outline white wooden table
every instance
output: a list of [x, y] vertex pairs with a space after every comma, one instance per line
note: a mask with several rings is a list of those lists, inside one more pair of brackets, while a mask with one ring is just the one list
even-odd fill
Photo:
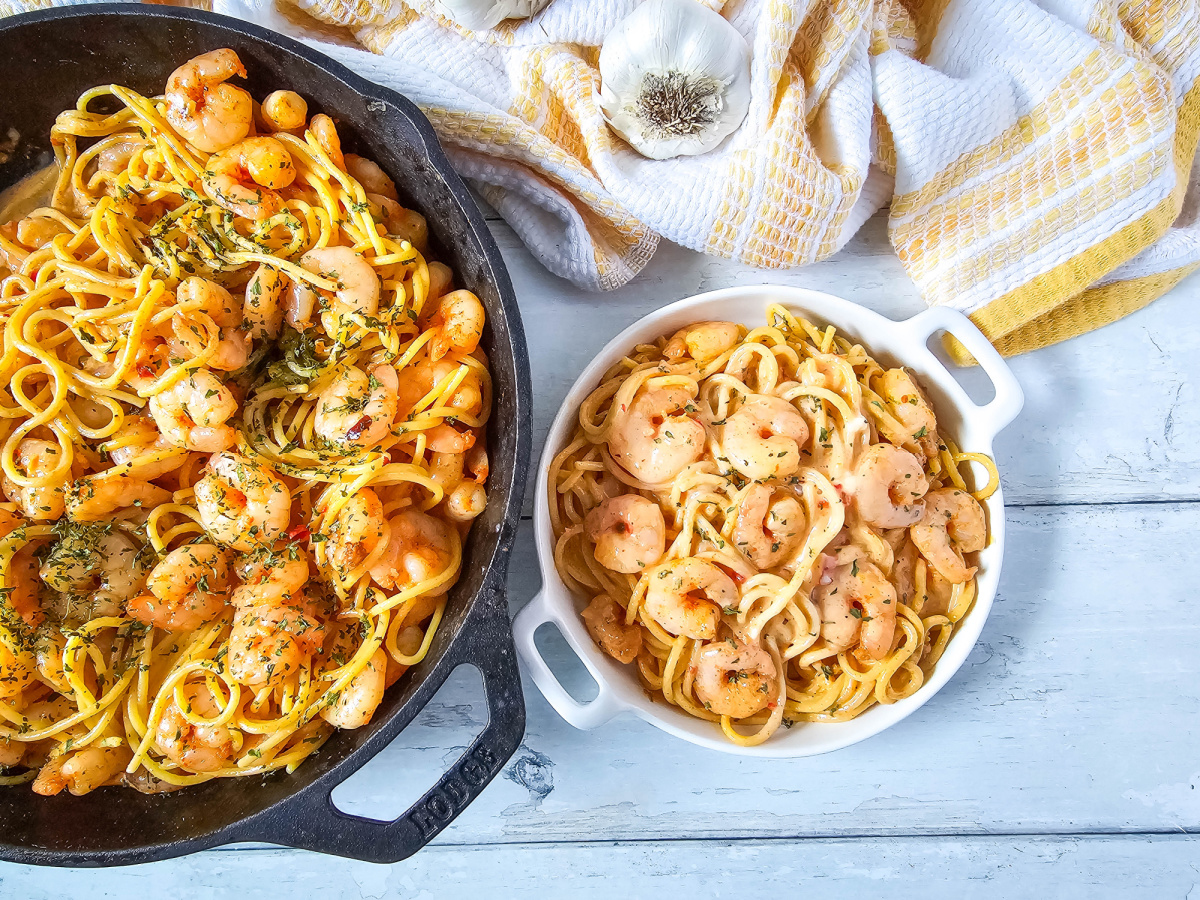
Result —
[[[1200, 378], [1200, 277], [1193, 277], [1151, 307], [1109, 328], [1012, 362], [1028, 396], [1025, 411], [995, 448], [1009, 503], [1010, 539], [999, 597], [978, 645], [962, 669], [937, 697], [900, 725], [860, 745], [827, 756], [793, 761], [743, 759], [692, 747], [627, 716], [587, 734], [565, 725], [526, 679], [528, 726], [524, 744], [493, 784], [437, 841], [409, 861], [386, 867], [267, 847], [232, 847], [133, 869], [55, 871], [0, 864], [0, 898], [236, 896], [240, 898], [545, 897], [804, 896], [971, 896], [1112, 897], [1136, 895], [1200, 900], [1200, 595], [1200, 418], [1196, 414]], [[605, 296], [583, 292], [541, 270], [503, 223], [493, 223], [516, 285], [531, 352], [535, 393], [535, 461], [551, 417], [578, 371], [609, 338], [652, 308], [693, 293], [734, 284], [774, 281], [828, 290], [898, 318], [920, 311], [922, 305], [887, 244], [885, 221], [877, 216], [834, 260], [790, 273], [764, 273], [664, 245], [645, 273], [623, 291]], [[410, 805], [481, 730], [486, 713], [477, 674], [462, 668], [399, 739], [341, 787], [334, 797], [345, 811], [389, 819]], [[510, 595], [514, 613], [540, 586], [527, 517], [511, 564]]]

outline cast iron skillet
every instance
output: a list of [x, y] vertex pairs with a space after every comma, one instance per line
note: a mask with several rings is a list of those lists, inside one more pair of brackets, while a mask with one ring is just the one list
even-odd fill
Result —
[[[49, 129], [58, 111], [73, 107], [80, 92], [97, 84], [118, 82], [150, 95], [160, 93], [171, 70], [194, 55], [220, 47], [235, 48], [249, 72], [248, 88], [260, 100], [269, 90], [291, 88], [305, 96], [312, 112], [323, 111], [337, 119], [344, 145], [377, 161], [396, 181], [408, 204], [426, 214], [438, 257], [452, 266], [458, 283], [474, 291], [486, 305], [489, 325], [484, 338], [496, 390], [489, 437], [488, 509], [475, 523], [466, 547], [461, 580], [450, 595], [446, 615], [427, 658], [390, 689], [370, 726], [336, 735], [291, 776], [218, 780], [170, 794], [147, 796], [125, 788], [103, 788], [83, 797], [38, 797], [25, 786], [0, 790], [0, 858], [23, 863], [76, 866], [133, 864], [177, 856], [234, 841], [263, 841], [377, 862], [406, 859], [439, 833], [488, 783], [521, 742], [526, 717], [506, 606], [505, 581], [508, 554], [515, 534], [530, 455], [530, 379], [526, 346], [509, 275], [475, 203], [443, 154], [431, 126], [411, 102], [354, 74], [301, 44], [236, 20], [195, 10], [115, 4], [35, 12], [0, 21], [0, 137], [16, 128], [18, 145], [0, 164], [0, 189], [48, 163]], [[393, 739], [429, 701], [452, 670], [464, 662], [480, 669], [485, 685], [490, 720], [483, 732], [422, 799], [396, 821], [384, 823], [344, 814], [332, 805], [329, 792]]]

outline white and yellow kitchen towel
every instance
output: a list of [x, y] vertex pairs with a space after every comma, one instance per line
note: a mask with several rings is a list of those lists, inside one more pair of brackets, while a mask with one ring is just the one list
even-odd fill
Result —
[[[743, 125], [718, 149], [702, 156], [664, 161], [644, 160], [607, 129], [598, 104], [597, 51], [605, 35], [639, 0], [555, 0], [536, 18], [475, 35], [438, 16], [433, 0], [214, 0], [213, 8], [307, 38], [364, 75], [411, 96], [431, 119], [457, 168], [474, 183], [550, 270], [592, 289], [616, 289], [639, 272], [663, 237], [701, 251], [768, 268], [792, 267], [828, 257], [888, 200], [892, 245], [928, 303], [966, 311], [1006, 354], [1041, 347], [1105, 324], [1147, 304], [1200, 265], [1200, 164], [1195, 163], [1200, 122], [1200, 0], [706, 0], [745, 36], [753, 51], [751, 107]], [[347, 28], [374, 56], [345, 46], [275, 2], [291, 3], [320, 23]], [[0, 13], [49, 4], [0, 0]]]

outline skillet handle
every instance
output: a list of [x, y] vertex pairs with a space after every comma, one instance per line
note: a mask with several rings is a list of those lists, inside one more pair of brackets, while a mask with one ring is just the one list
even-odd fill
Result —
[[507, 613], [505, 591], [495, 587], [485, 606], [486, 613], [467, 624], [460, 650], [456, 644], [452, 669], [463, 663], [475, 666], [482, 675], [489, 717], [484, 730], [428, 792], [395, 821], [383, 822], [344, 813], [333, 805], [331, 795], [336, 783], [307, 797], [297, 797], [286, 805], [286, 821], [276, 821], [261, 835], [243, 837], [377, 863], [393, 863], [410, 857], [437, 836], [486, 787], [517, 748], [524, 735], [525, 711], [515, 650]]

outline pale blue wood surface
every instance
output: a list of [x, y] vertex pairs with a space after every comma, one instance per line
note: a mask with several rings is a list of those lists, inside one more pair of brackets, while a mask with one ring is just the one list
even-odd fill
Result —
[[[435, 844], [406, 863], [383, 867], [270, 848], [236, 848], [121, 871], [59, 871], [0, 865], [0, 898], [127, 897], [449, 897], [508, 896], [758, 896], [815, 890], [827, 896], [877, 896], [916, 892], [928, 897], [1174, 897], [1200, 900], [1200, 825], [1200, 629], [1193, 575], [1200, 567], [1200, 417], [1196, 416], [1200, 282], [1195, 276], [1152, 307], [1114, 326], [1013, 362], [1027, 395], [1026, 412], [996, 445], [1010, 507], [1009, 542], [1000, 594], [978, 647], [942, 693], [896, 728], [853, 748], [811, 760], [744, 760], [691, 747], [629, 717], [584, 734], [564, 724], [526, 680], [529, 732], [505, 771]], [[888, 246], [883, 220], [876, 218], [831, 261], [789, 273], [761, 273], [664, 245], [644, 276], [616, 295], [583, 294], [539, 269], [505, 226], [495, 225], [521, 299], [536, 385], [535, 452], [569, 384], [595, 351], [638, 316], [673, 299], [731, 284], [773, 281], [824, 289], [901, 318], [922, 308]], [[476, 674], [464, 668], [396, 742], [334, 794], [342, 809], [379, 818], [395, 816], [423, 792], [482, 728], [484, 711]], [[529, 522], [525, 522], [512, 561], [509, 603], [515, 612], [539, 587]]]
[[673, 900], [677, 898], [845, 898], [918, 897], [927, 900], [1034, 898], [1060, 900], [1103, 900], [1138, 897], [1160, 900], [1200, 900], [1200, 842], [1181, 836], [1005, 837], [987, 838], [893, 838], [868, 840], [742, 841], [540, 844], [428, 848], [406, 863], [387, 867], [336, 859], [304, 859], [283, 851], [220, 851], [132, 870], [47, 872], [14, 865], [0, 869], [0, 894], [25, 900], [62, 900], [67, 897], [144, 898], [187, 898], [191, 900], [236, 896], [241, 900], [482, 900], [495, 897], [546, 900], [572, 896], [589, 900]]

